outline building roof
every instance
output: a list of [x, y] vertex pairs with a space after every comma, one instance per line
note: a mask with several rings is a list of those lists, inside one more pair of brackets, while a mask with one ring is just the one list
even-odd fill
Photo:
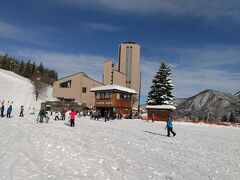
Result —
[[73, 74], [59, 79], [56, 81], [55, 82], [68, 78], [79, 74], [83, 74], [83, 76], [96, 82], [100, 84], [104, 84], [96, 80], [89, 77], [86, 73], [82, 72], [78, 72], [78, 73]]
[[174, 110], [177, 108], [175, 106], [171, 105], [148, 105], [147, 104], [146, 109], [163, 109]]
[[138, 44], [136, 42], [130, 41], [125, 41], [127, 42], [123, 42], [120, 44]]
[[113, 69], [113, 71], [115, 71], [124, 75], [126, 75], [124, 73], [117, 70], [118, 69]]
[[89, 90], [92, 92], [101, 91], [112, 90], [116, 90], [126, 92], [133, 94], [137, 94], [137, 92], [135, 90], [125, 87], [117, 85], [108, 85], [104, 86], [96, 87]]
[[84, 74], [87, 78], [88, 76], [83, 72], [79, 72], [74, 74], [58, 79], [57, 81], [59, 81], [70, 77], [80, 74]]

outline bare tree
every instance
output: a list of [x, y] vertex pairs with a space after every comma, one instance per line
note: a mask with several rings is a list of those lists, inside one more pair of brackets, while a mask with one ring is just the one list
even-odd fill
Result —
[[38, 100], [39, 96], [44, 94], [46, 92], [47, 86], [46, 84], [41, 81], [41, 76], [38, 70], [35, 75], [31, 78], [31, 82], [33, 85], [33, 93], [35, 96], [36, 97], [36, 101]]

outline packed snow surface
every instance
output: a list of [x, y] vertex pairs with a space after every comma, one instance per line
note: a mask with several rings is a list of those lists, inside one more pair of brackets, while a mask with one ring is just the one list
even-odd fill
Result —
[[149, 122], [135, 119], [131, 120], [111, 120], [105, 123], [103, 119], [97, 121], [86, 117], [76, 118], [76, 127], [70, 127], [66, 125], [67, 121], [54, 121], [52, 116], [49, 123], [36, 123], [36, 115], [30, 115], [26, 114], [24, 118], [14, 117], [9, 119], [0, 117], [0, 179], [48, 180], [86, 180], [90, 179], [101, 180], [120, 180], [124, 179], [135, 180], [142, 180], [153, 179], [157, 180], [166, 179], [191, 179], [198, 180], [213, 179], [240, 180], [240, 128], [217, 126], [206, 126], [174, 122], [174, 129], [177, 134], [175, 137], [166, 137], [165, 122]]

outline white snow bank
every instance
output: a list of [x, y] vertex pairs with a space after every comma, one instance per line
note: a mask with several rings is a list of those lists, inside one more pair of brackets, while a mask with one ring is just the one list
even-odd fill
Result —
[[24, 105], [25, 109], [28, 109], [29, 107], [39, 109], [41, 102], [48, 100], [53, 100], [56, 98], [52, 98], [52, 87], [48, 87], [46, 92], [44, 95], [40, 96], [38, 101], [35, 100], [35, 97], [33, 93], [33, 86], [30, 81], [29, 79], [25, 78], [14, 73], [13, 72], [0, 69], [0, 97], [1, 103], [4, 99], [6, 107], [7, 105], [8, 100], [10, 103], [13, 102], [13, 114], [17, 115], [20, 111], [20, 105]]

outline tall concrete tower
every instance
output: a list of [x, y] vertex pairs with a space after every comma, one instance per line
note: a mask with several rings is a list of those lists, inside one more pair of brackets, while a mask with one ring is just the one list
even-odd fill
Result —
[[125, 74], [126, 76], [126, 87], [133, 89], [139, 93], [140, 75], [140, 47], [137, 43], [133, 42], [124, 42], [119, 45], [119, 71]]

